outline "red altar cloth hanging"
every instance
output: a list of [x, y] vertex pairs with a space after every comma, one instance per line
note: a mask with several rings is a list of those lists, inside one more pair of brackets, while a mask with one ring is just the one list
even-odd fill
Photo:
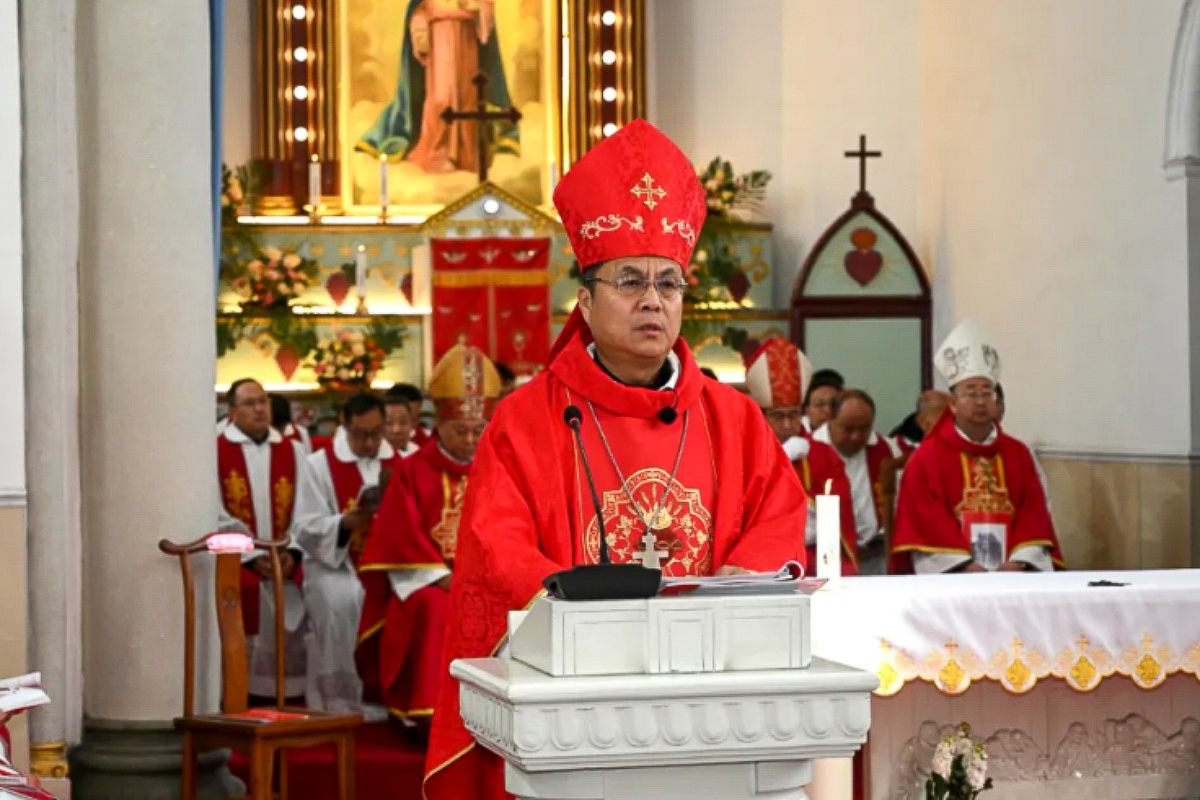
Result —
[[478, 346], [494, 361], [509, 365], [518, 376], [532, 374], [544, 366], [550, 343], [549, 238], [431, 239], [433, 300], [433, 358], [435, 364], [449, 348], [460, 342]]

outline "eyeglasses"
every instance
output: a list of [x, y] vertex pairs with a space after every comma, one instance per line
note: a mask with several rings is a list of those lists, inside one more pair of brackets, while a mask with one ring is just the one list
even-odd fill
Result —
[[652, 284], [660, 297], [664, 299], [673, 299], [681, 293], [684, 284], [682, 278], [676, 275], [662, 275], [652, 281], [645, 276], [631, 275], [623, 275], [614, 280], [599, 278], [591, 278], [589, 282], [594, 283], [603, 283], [613, 287], [621, 295], [627, 297], [640, 297], [646, 293]]
[[803, 416], [803, 412], [798, 408], [777, 408], [766, 410], [765, 415], [769, 420], [780, 422], [798, 422]]
[[996, 399], [996, 394], [992, 391], [984, 391], [982, 392], [968, 392], [957, 395], [958, 398], [975, 403], [981, 402], [985, 403], [990, 402]]

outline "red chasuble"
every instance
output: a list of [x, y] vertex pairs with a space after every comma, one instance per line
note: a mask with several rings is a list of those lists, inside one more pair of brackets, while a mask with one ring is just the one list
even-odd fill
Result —
[[[259, 536], [248, 471], [241, 445], [220, 434], [217, 439], [219, 481], [223, 504], [228, 513], [243, 523], [255, 537]], [[285, 438], [271, 446], [270, 495], [272, 526], [271, 537], [275, 540], [286, 538], [291, 523], [295, 497], [297, 464], [292, 440]], [[242, 610], [245, 633], [249, 636], [257, 635], [260, 626], [259, 611], [260, 576], [252, 570], [243, 569], [241, 576]], [[298, 586], [302, 586], [302, 573], [298, 568], [291, 577]]]
[[365, 594], [356, 659], [365, 686], [375, 691], [392, 714], [401, 717], [430, 717], [443, 671], [442, 653], [450, 596], [448, 591], [433, 585], [424, 587], [402, 602], [392, 590], [387, 571], [397, 569], [454, 568], [459, 521], [470, 467], [450, 460], [434, 440], [402, 462], [391, 479], [362, 555], [359, 570]]
[[[840, 518], [840, 527], [842, 538], [842, 562], [841, 571], [843, 576], [858, 574], [857, 557], [857, 535], [851, 487], [845, 471], [844, 463], [832, 446], [810, 439], [809, 453], [806, 458], [792, 463], [809, 497], [824, 493], [828, 481], [829, 493], [839, 496]], [[809, 564], [816, 565], [815, 545], [806, 548]]]
[[[479, 447], [459, 529], [458, 550], [442, 674], [451, 659], [493, 656], [503, 644], [509, 610], [526, 608], [542, 591], [545, 576], [576, 564], [594, 561], [598, 543], [593, 511], [579, 454], [562, 416], [570, 403], [581, 409], [589, 462], [597, 474], [597, 489], [614, 516], [605, 520], [614, 561], [631, 560], [646, 528], [636, 509], [649, 505], [656, 548], [667, 552], [667, 574], [708, 574], [727, 564], [754, 570], [775, 570], [788, 560], [804, 561], [805, 493], [760, 410], [747, 397], [718, 382], [704, 380], [682, 338], [674, 346], [682, 368], [676, 392], [624, 387], [605, 374], [585, 350], [590, 339], [577, 310], [553, 349], [548, 370], [500, 403]], [[427, 759], [425, 795], [428, 800], [476, 800], [505, 798], [502, 759], [475, 745], [458, 714], [458, 685], [449, 679], [440, 687]], [[679, 474], [671, 482], [686, 415], [689, 422]], [[658, 422], [657, 413], [674, 403], [680, 416], [672, 425]], [[620, 472], [635, 495], [631, 503], [615, 474]], [[618, 465], [614, 467], [599, 434], [602, 429]], [[665, 489], [668, 497], [660, 512], [657, 503]]]
[[882, 470], [885, 463], [889, 461], [894, 461], [898, 459], [889, 443], [880, 435], [876, 434], [874, 444], [868, 444], [865, 448], [869, 478], [871, 485], [878, 523], [881, 527], [888, 518], [885, 513], [887, 501], [883, 493], [882, 479]]
[[893, 540], [892, 573], [912, 573], [911, 551], [972, 555], [972, 532], [982, 528], [997, 532], [995, 538], [1003, 543], [1003, 561], [1020, 547], [1034, 545], [1049, 547], [1055, 565], [1065, 568], [1043, 490], [1029, 448], [1000, 430], [992, 444], [983, 445], [968, 441], [958, 431], [948, 410], [908, 461], [902, 479]]

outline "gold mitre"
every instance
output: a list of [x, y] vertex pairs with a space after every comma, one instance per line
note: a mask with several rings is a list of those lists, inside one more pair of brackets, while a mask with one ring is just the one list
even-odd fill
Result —
[[492, 362], [479, 348], [469, 345], [458, 344], [448, 350], [434, 367], [429, 386], [429, 393], [440, 419], [486, 419], [490, 417], [501, 388], [501, 380]]

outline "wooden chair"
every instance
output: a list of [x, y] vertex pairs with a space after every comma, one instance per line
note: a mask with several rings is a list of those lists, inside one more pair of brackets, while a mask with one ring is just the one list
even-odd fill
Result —
[[216, 606], [221, 646], [222, 693], [220, 714], [196, 714], [194, 707], [195, 675], [195, 590], [191, 562], [192, 555], [209, 553], [210, 535], [183, 546], [164, 539], [157, 545], [163, 553], [179, 557], [185, 594], [185, 664], [184, 713], [173, 722], [184, 738], [182, 800], [196, 800], [196, 755], [200, 749], [230, 748], [246, 756], [250, 763], [249, 800], [271, 800], [273, 779], [278, 764], [278, 798], [287, 800], [286, 748], [332, 743], [336, 749], [340, 800], [355, 800], [354, 779], [355, 732], [364, 722], [360, 715], [334, 714], [302, 708], [284, 708], [284, 643], [282, 571], [279, 554], [290, 542], [253, 540], [254, 547], [268, 553], [273, 577], [276, 656], [276, 703], [274, 709], [248, 709], [247, 647], [242, 615], [240, 582], [242, 566], [239, 552], [216, 552]]

